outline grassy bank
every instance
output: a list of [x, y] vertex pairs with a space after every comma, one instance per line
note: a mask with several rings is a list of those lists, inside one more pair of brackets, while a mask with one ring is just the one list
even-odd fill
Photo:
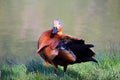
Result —
[[3, 65], [0, 67], [1, 75], [1, 80], [119, 80], [120, 78], [120, 58], [119, 51], [114, 52], [116, 51], [113, 52], [109, 54], [105, 53], [105, 54], [100, 56], [99, 53], [97, 59], [99, 61], [99, 65], [95, 63], [90, 62], [78, 64], [72, 65], [69, 66], [67, 72], [65, 73], [63, 73], [62, 67], [59, 67], [59, 69], [57, 73], [58, 76], [56, 76], [54, 75], [54, 71], [52, 67], [53, 66], [45, 67], [43, 63], [42, 63], [38, 60], [33, 60], [27, 63], [28, 64], [23, 64], [7, 65]]

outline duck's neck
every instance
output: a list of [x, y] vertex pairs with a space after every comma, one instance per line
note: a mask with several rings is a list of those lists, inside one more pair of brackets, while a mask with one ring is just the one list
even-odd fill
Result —
[[62, 27], [60, 28], [59, 29], [57, 33], [58, 35], [62, 35], [63, 34], [62, 31]]

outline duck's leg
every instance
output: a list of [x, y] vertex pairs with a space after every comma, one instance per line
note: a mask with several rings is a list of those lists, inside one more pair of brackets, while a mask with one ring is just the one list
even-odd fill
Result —
[[45, 61], [45, 64], [48, 68], [49, 62], [48, 61]]
[[64, 72], [66, 72], [67, 68], [67, 64], [65, 67], [64, 65]]
[[54, 69], [54, 75], [57, 76], [57, 73], [58, 65], [53, 64], [55, 65], [53, 65]]
[[54, 69], [55, 74], [56, 73], [58, 68], [58, 65], [53, 64], [55, 65], [53, 65]]
[[48, 64], [51, 64], [53, 66], [55, 74], [57, 71], [58, 67], [59, 66], [52, 61], [50, 59], [48, 63], [48, 61], [45, 61], [46, 66], [48, 66]]

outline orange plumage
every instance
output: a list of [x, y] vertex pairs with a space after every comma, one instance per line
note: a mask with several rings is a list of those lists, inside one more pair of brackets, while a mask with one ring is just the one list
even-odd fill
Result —
[[86, 44], [83, 42], [85, 41], [78, 38], [76, 38], [72, 36], [65, 34], [62, 33], [62, 26], [59, 20], [55, 20], [54, 22], [53, 29], [47, 30], [44, 32], [43, 33], [40, 37], [38, 41], [38, 48], [37, 52], [44, 60], [47, 67], [49, 63], [50, 64], [53, 65], [55, 72], [57, 69], [59, 64], [60, 65], [64, 67], [64, 71], [66, 71], [68, 65], [71, 64], [79, 63], [84, 62], [91, 61], [96, 62], [98, 61], [93, 58], [94, 54], [95, 56], [94, 50], [93, 52], [90, 48], [94, 46], [91, 44]]
[[66, 58], [64, 59], [71, 61], [69, 62], [74, 62], [76, 60], [76, 56], [74, 55], [72, 51], [68, 50], [70, 51], [64, 49], [64, 50], [56, 47], [59, 45], [59, 44], [62, 38], [66, 37], [71, 38], [75, 38], [73, 37], [68, 35], [62, 34], [62, 26], [56, 21], [54, 21], [54, 26], [57, 27], [57, 32], [54, 34], [52, 34], [53, 29], [47, 30], [44, 32], [43, 33], [40, 37], [38, 41], [38, 48], [37, 52], [44, 60], [46, 64], [46, 67], [49, 63], [53, 65], [56, 70], [56, 65], [54, 64], [52, 60], [53, 60], [59, 53], [61, 57]]

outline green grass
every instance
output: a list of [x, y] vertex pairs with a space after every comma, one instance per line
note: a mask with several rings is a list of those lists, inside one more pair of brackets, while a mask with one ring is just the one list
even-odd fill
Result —
[[54, 71], [52, 67], [53, 66], [46, 67], [42, 62], [41, 64], [39, 60], [33, 60], [27, 63], [28, 64], [23, 64], [7, 65], [1, 65], [0, 69], [1, 73], [1, 80], [119, 80], [120, 78], [120, 57], [119, 53], [114, 51], [116, 53], [112, 53], [108, 54], [104, 52], [104, 55], [100, 56], [99, 53], [97, 59], [99, 63], [99, 65], [95, 63], [90, 62], [78, 64], [76, 64], [68, 66], [68, 69], [66, 73], [63, 72], [62, 67], [59, 67], [57, 74], [57, 76], [55, 76]]

